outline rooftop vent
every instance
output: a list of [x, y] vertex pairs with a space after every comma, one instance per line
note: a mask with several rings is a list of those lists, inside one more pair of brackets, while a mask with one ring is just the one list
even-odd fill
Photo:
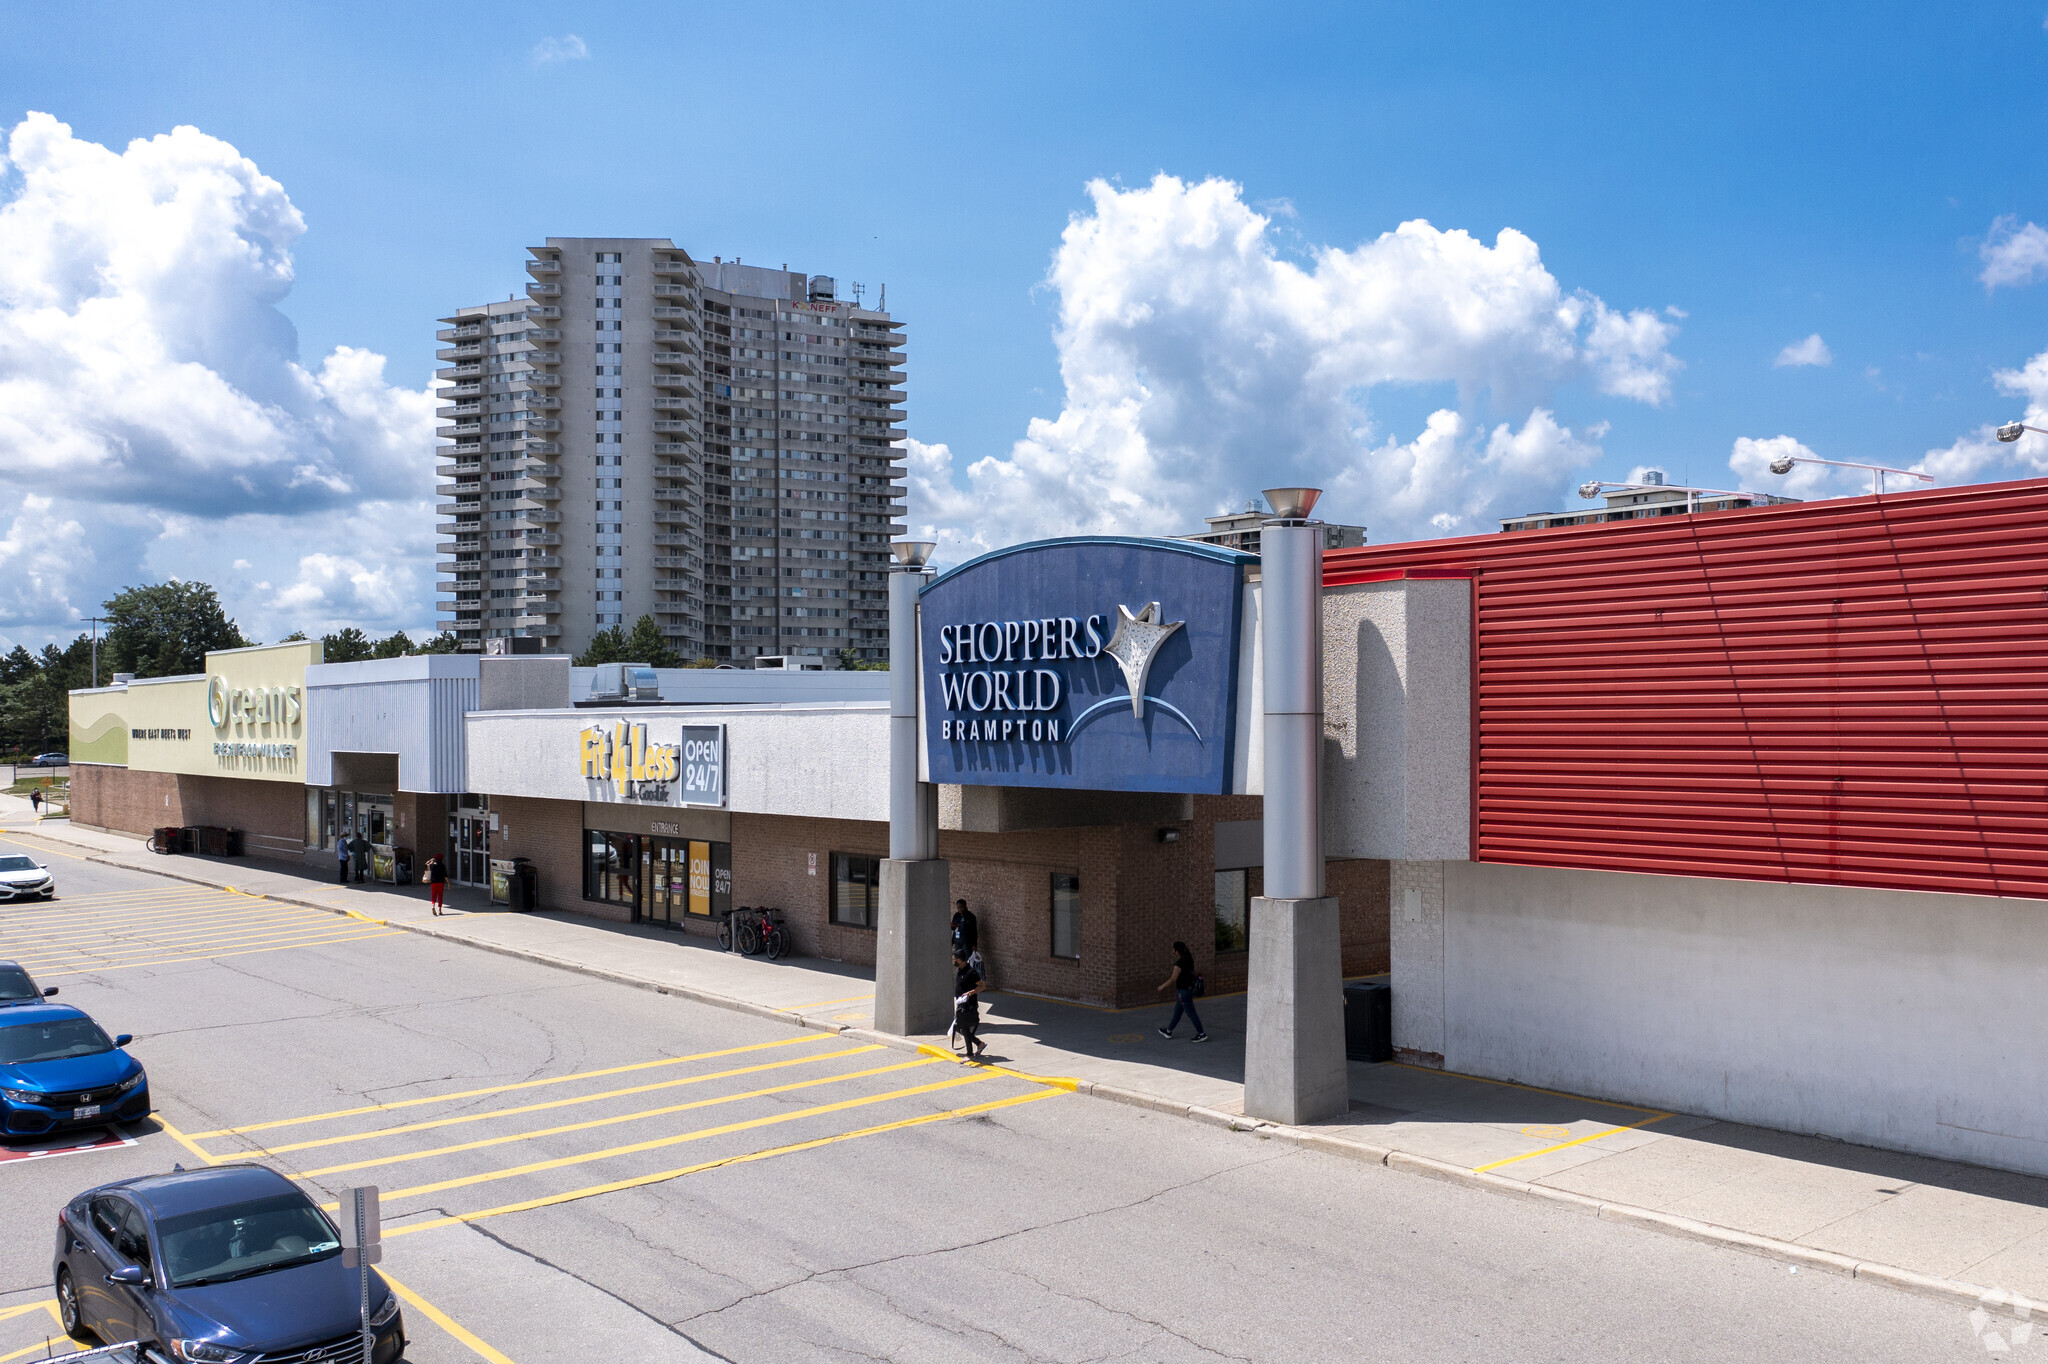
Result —
[[814, 275], [809, 278], [808, 287], [808, 295], [811, 301], [834, 300], [836, 284], [833, 277]]

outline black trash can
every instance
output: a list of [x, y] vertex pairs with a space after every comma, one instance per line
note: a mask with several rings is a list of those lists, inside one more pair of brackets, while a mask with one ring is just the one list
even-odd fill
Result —
[[1392, 1059], [1391, 1024], [1391, 989], [1386, 983], [1358, 982], [1344, 986], [1346, 1054], [1349, 1059], [1372, 1062], [1383, 1062]]
[[235, 857], [240, 857], [244, 855], [245, 847], [245, 835], [243, 830], [229, 828], [224, 831], [224, 851], [226, 856]]
[[511, 883], [511, 908], [517, 911], [528, 912], [536, 909], [538, 897], [538, 879], [537, 868], [524, 858], [518, 858]]
[[394, 883], [398, 885], [409, 885], [413, 883], [414, 850], [398, 846], [394, 851]]

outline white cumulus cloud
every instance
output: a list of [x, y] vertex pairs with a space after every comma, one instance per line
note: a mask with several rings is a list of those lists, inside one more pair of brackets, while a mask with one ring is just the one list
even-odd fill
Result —
[[2016, 217], [2007, 214], [1996, 219], [1978, 251], [1984, 266], [1979, 277], [1988, 292], [2002, 286], [2024, 286], [2048, 276], [2048, 230], [2030, 221], [2020, 226]]
[[[0, 443], [0, 498], [55, 499], [48, 514], [85, 527], [99, 552], [67, 557], [49, 567], [47, 587], [0, 611], [0, 626], [10, 637], [65, 632], [113, 590], [131, 581], [176, 575], [216, 582], [247, 630], [285, 632], [294, 623], [265, 621], [259, 599], [234, 596], [235, 568], [223, 545], [274, 576], [309, 553], [332, 552], [382, 528], [402, 505], [410, 516], [432, 495], [433, 398], [386, 382], [384, 357], [344, 345], [311, 365], [300, 362], [296, 330], [279, 308], [294, 281], [291, 245], [307, 229], [282, 186], [229, 144], [188, 126], [115, 150], [79, 138], [48, 114], [31, 113], [8, 132], [0, 170]], [[216, 533], [240, 518], [269, 528], [246, 542]], [[399, 611], [414, 629], [431, 617], [431, 602], [422, 597]], [[430, 552], [430, 520], [413, 544]]]
[[1819, 333], [1813, 333], [1803, 340], [1785, 346], [1775, 357], [1773, 364], [1779, 367], [1831, 366], [1833, 356]]
[[[1654, 310], [1618, 310], [1587, 291], [1566, 289], [1544, 266], [1534, 240], [1503, 228], [1492, 242], [1413, 220], [1355, 248], [1324, 247], [1300, 264], [1280, 254], [1267, 216], [1246, 203], [1239, 185], [1218, 178], [1194, 183], [1163, 174], [1141, 188], [1090, 183], [1091, 210], [1070, 220], [1046, 281], [1059, 297], [1058, 346], [1066, 400], [1058, 417], [1035, 419], [1006, 455], [964, 460], [946, 446], [910, 443], [911, 515], [949, 559], [1039, 535], [1083, 532], [1170, 533], [1199, 528], [1201, 516], [1240, 506], [1262, 487], [1307, 482], [1330, 488], [1321, 509], [1328, 518], [1367, 521], [1377, 540], [1493, 528], [1492, 518], [1558, 502], [1599, 448], [1592, 427], [1575, 432], [1555, 419], [1554, 394], [1574, 382], [1615, 398], [1660, 405], [1672, 395], [1674, 321]], [[1374, 390], [1448, 389], [1457, 404], [1435, 412], [1410, 439], [1378, 429], [1369, 402]], [[1480, 421], [1484, 408], [1514, 415], [1511, 421]]]
[[540, 67], [571, 61], [587, 60], [589, 56], [588, 44], [576, 34], [570, 33], [558, 37], [552, 36], [544, 38], [532, 49], [531, 58], [534, 65]]

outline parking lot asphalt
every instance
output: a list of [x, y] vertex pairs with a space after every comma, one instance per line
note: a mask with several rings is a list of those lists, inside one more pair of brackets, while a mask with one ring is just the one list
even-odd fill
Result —
[[1981, 1358], [1981, 1333], [1957, 1306], [1684, 1241], [1075, 1096], [1029, 1077], [864, 1044], [378, 926], [50, 854], [62, 895], [51, 903], [0, 907], [0, 959], [15, 956], [112, 1031], [133, 1032], [160, 1111], [152, 1122], [71, 1142], [24, 1142], [0, 1149], [0, 1364], [41, 1354], [56, 1331], [47, 1282], [56, 1209], [81, 1187], [182, 1164], [258, 1159], [293, 1176], [324, 1203], [352, 1184], [376, 1184], [385, 1196], [386, 1271], [402, 1289], [415, 1360], [733, 1359], [1717, 1359], [1779, 1355], [1842, 1360]]

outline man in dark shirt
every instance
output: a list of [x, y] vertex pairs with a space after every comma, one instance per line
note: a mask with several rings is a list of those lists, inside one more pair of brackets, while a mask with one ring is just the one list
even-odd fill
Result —
[[968, 908], [965, 898], [957, 900], [951, 923], [952, 945], [957, 955], [964, 958], [973, 956], [978, 947], [978, 919]]
[[982, 988], [982, 977], [969, 963], [965, 954], [956, 949], [953, 958], [956, 972], [955, 999], [956, 1009], [955, 1028], [965, 1043], [965, 1056], [971, 1061], [977, 1059], [988, 1050], [978, 1037], [979, 1016], [978, 996]]

